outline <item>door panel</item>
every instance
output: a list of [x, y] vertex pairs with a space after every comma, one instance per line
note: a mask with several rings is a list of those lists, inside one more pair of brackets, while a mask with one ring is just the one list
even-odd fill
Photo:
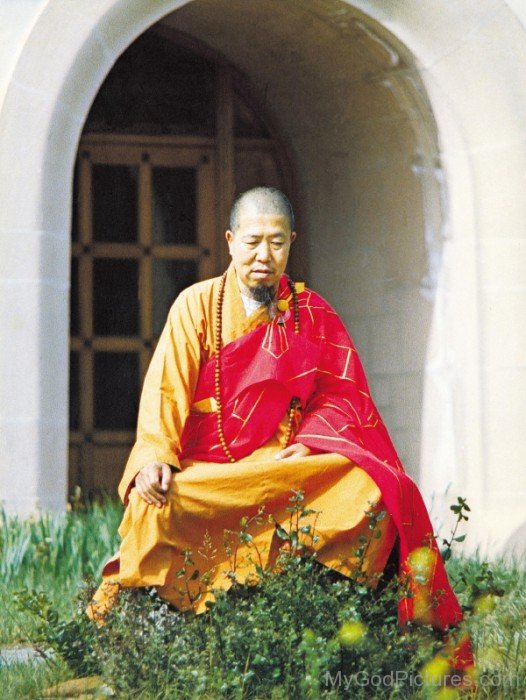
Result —
[[138, 240], [138, 227], [139, 167], [135, 165], [112, 165], [101, 163], [92, 164], [91, 174], [92, 198], [93, 241], [102, 242], [132, 243]]
[[156, 338], [160, 335], [166, 319], [165, 311], [181, 291], [199, 279], [196, 260], [153, 259], [153, 333]]
[[154, 166], [152, 170], [152, 197], [153, 239], [154, 244], [164, 244], [197, 245], [197, 206], [196, 193], [197, 189], [196, 170], [191, 168], [173, 168], [162, 166]]

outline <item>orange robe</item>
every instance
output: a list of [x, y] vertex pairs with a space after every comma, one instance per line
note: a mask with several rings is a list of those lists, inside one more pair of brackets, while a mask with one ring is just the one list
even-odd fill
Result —
[[[280, 542], [276, 535], [276, 525], [265, 516], [260, 523], [253, 522], [249, 531], [253, 538], [249, 544], [235, 543], [242, 516], [255, 516], [260, 505], [284, 528], [288, 530], [291, 489], [302, 489], [305, 495], [303, 505], [318, 512], [300, 524], [313, 524], [318, 540], [314, 545], [320, 562], [347, 575], [358, 565], [355, 552], [365, 537], [368, 544], [363, 567], [364, 575], [373, 580], [384, 568], [397, 534], [389, 515], [378, 523], [382, 538], [373, 538], [366, 512], [383, 510], [381, 490], [367, 473], [343, 455], [323, 452], [299, 459], [275, 460], [275, 455], [282, 447], [288, 417], [286, 413], [273, 436], [254, 451], [233, 463], [180, 459], [182, 431], [190, 415], [214, 412], [214, 398], [193, 403], [200, 371], [215, 351], [216, 305], [219, 277], [196, 284], [183, 291], [173, 304], [144, 381], [140, 404], [136, 442], [131, 453], [118, 491], [127, 506], [120, 530], [122, 542], [118, 555], [107, 564], [103, 573], [106, 581], [117, 580], [125, 587], [156, 586], [160, 595], [181, 609], [204, 610], [213, 588], [229, 588], [234, 556], [236, 577], [240, 582], [254, 576], [256, 565], [265, 567], [273, 563]], [[228, 273], [223, 305], [222, 338], [224, 347], [262, 325], [271, 323], [267, 307], [261, 307], [247, 318], [232, 265]], [[164, 461], [176, 468], [165, 507], [159, 509], [144, 502], [132, 487], [135, 476], [142, 467], [153, 461]], [[191, 561], [184, 557], [187, 550], [192, 550]], [[199, 577], [191, 577], [197, 569]]]

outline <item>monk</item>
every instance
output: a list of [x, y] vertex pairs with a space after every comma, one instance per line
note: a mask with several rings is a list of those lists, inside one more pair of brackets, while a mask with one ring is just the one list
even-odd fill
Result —
[[[339, 316], [321, 296], [285, 275], [290, 248], [296, 237], [294, 215], [289, 200], [277, 189], [258, 187], [240, 195], [234, 202], [226, 237], [232, 262], [224, 275], [187, 287], [173, 303], [146, 375], [140, 401], [137, 435], [118, 490], [127, 508], [119, 531], [122, 541], [118, 554], [104, 566], [102, 583], [89, 608], [91, 618], [102, 620], [121, 587], [156, 587], [160, 596], [182, 610], [204, 611], [216, 588], [229, 588], [233, 575], [240, 583], [254, 578], [257, 567], [271, 567], [283, 542], [276, 534], [288, 526], [291, 491], [302, 492], [317, 539], [309, 541], [320, 563], [349, 577], [360, 566], [360, 574], [375, 585], [397, 541], [401, 572], [409, 578], [412, 593], [399, 602], [399, 623], [414, 619], [445, 629], [461, 622], [461, 609], [450, 586], [433, 535], [433, 529], [418, 489], [406, 474], [371, 396], [359, 356]], [[244, 515], [251, 520], [250, 542], [234, 541]], [[369, 522], [382, 510], [387, 515], [376, 524], [381, 536], [374, 537]], [[262, 503], [272, 518], [255, 518]], [[457, 665], [471, 664], [469, 647]], [[356, 549], [366, 542], [365, 557], [356, 557]]]

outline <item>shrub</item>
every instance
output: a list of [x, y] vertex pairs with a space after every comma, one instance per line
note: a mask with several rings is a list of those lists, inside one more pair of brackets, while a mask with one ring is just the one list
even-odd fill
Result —
[[[42, 559], [42, 577], [48, 590], [35, 591], [31, 584], [15, 596], [24, 617], [29, 640], [44, 652], [51, 648], [56, 652], [49, 662], [64, 679], [63, 659], [75, 676], [99, 675], [122, 698], [272, 698], [365, 698], [458, 697], [455, 689], [440, 687], [447, 665], [440, 653], [444, 641], [431, 627], [409, 625], [402, 634], [397, 623], [397, 602], [405, 587], [396, 577], [373, 588], [365, 584], [358, 568], [355, 576], [347, 579], [319, 564], [313, 551], [317, 533], [302, 523], [310, 512], [303, 507], [301, 491], [291, 495], [289, 528], [276, 527], [284, 545], [275, 569], [262, 571], [255, 545], [253, 553], [259, 582], [257, 586], [235, 583], [228, 592], [216, 591], [214, 601], [202, 615], [179, 612], [157, 596], [153, 589], [124, 589], [105, 626], [97, 628], [83, 613], [93, 591], [86, 584], [78, 593], [74, 615], [62, 600], [94, 564], [82, 560], [91, 552], [85, 533], [81, 538], [83, 555], [65, 552], [64, 556], [74, 558], [75, 575], [66, 579], [67, 559], [58, 566], [64, 582], [52, 587], [55, 556], [52, 551]], [[524, 653], [526, 606], [524, 572], [518, 568], [447, 555], [450, 577], [466, 613], [465, 627], [470, 631], [479, 660], [479, 697], [523, 698], [526, 694]], [[68, 515], [70, 533], [83, 526], [94, 536], [98, 528], [93, 514], [106, 519], [101, 530], [111, 532], [110, 522], [117, 526], [119, 512], [110, 503], [107, 515], [103, 507]], [[38, 550], [38, 526], [33, 523], [28, 526], [29, 542], [7, 586], [33, 581], [27, 574], [31, 554]], [[253, 520], [242, 518], [238, 533], [230, 533], [226, 540], [233, 564], [231, 576], [235, 581], [235, 543], [251, 543], [250, 527]], [[22, 523], [17, 524], [16, 537], [0, 531], [0, 542], [24, 542]], [[447, 553], [458, 540], [455, 528], [448, 540], [443, 540]], [[466, 518], [465, 500], [459, 499], [453, 512]], [[424, 689], [413, 682], [426, 674], [430, 685]], [[370, 527], [374, 530], [381, 515], [370, 514]], [[113, 542], [108, 542], [108, 552], [97, 551], [101, 560], [113, 551]], [[364, 541], [358, 546], [358, 558], [367, 556]], [[21, 691], [11, 697], [29, 697]], [[64, 547], [64, 534], [56, 546]], [[52, 550], [54, 543], [46, 543], [47, 551]], [[256, 517], [269, 517], [261, 510]]]
[[[277, 526], [283, 545], [274, 570], [264, 571], [260, 566], [256, 545], [253, 552], [259, 585], [238, 584], [232, 570], [233, 587], [227, 592], [219, 590], [205, 613], [197, 616], [175, 610], [158, 598], [153, 590], [123, 590], [116, 608], [107, 616], [107, 624], [100, 628], [88, 623], [82, 610], [88, 599], [81, 595], [79, 613], [69, 622], [61, 622], [44, 595], [19, 594], [19, 604], [41, 619], [37, 637], [60, 654], [77, 674], [99, 673], [123, 697], [191, 698], [195, 697], [264, 698], [313, 697], [371, 697], [371, 688], [364, 673], [369, 670], [382, 677], [406, 674], [399, 682], [399, 693], [407, 696], [411, 691], [409, 680], [442, 646], [441, 636], [431, 628], [409, 626], [401, 635], [397, 623], [397, 603], [402, 591], [396, 577], [384, 584], [380, 592], [364, 582], [359, 564], [353, 577], [347, 578], [318, 564], [313, 546], [317, 534], [303, 520], [313, 512], [303, 508], [301, 491], [292, 493], [289, 529]], [[250, 544], [250, 521], [243, 517], [236, 541]], [[362, 564], [366, 554], [365, 538], [356, 551]], [[381, 516], [370, 513], [370, 527], [374, 531]], [[262, 509], [257, 517], [265, 517]]]

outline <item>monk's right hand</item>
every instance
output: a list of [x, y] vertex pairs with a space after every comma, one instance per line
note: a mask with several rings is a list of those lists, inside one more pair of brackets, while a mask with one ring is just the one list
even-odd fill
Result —
[[160, 462], [152, 462], [141, 469], [135, 479], [135, 487], [140, 497], [149, 504], [156, 506], [160, 508], [166, 503], [166, 497], [172, 478], [172, 471], [168, 464]]

